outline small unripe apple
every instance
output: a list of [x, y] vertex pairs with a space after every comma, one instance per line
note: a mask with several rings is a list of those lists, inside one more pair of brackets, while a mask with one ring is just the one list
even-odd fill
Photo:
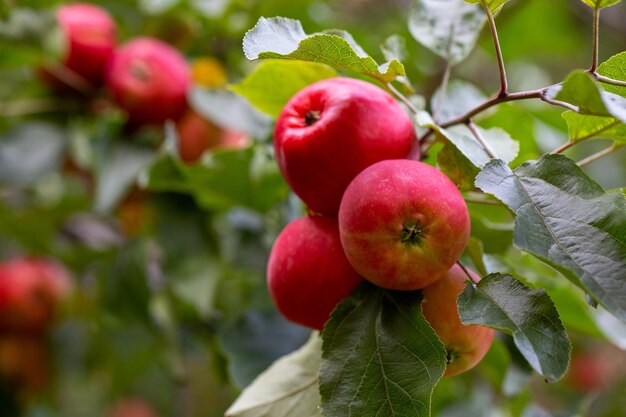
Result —
[[191, 74], [189, 66], [182, 55], [174, 48], [154, 38], [140, 37], [130, 41], [121, 47], [114, 53], [106, 72], [106, 82], [113, 100], [128, 113], [130, 125], [137, 127], [149, 124], [158, 125], [169, 119], [177, 119], [186, 109], [186, 95], [191, 82]]
[[388, 160], [379, 162], [367, 168], [354, 179], [345, 191], [339, 212], [339, 225], [342, 243], [347, 257], [354, 268], [369, 281], [383, 288], [398, 290], [414, 290], [424, 288], [442, 276], [458, 260], [469, 238], [470, 224], [468, 209], [460, 192], [444, 174], [432, 166], [414, 160]]
[[290, 321], [318, 330], [322, 329], [336, 305], [364, 280], [350, 265], [344, 254], [340, 241], [337, 220], [329, 217], [302, 217], [288, 224], [275, 241], [269, 259], [267, 270], [267, 277], [270, 294], [279, 310]]
[[[40, 72], [43, 79], [53, 87], [61, 89], [78, 87], [89, 88], [101, 85], [107, 64], [113, 53], [117, 40], [117, 26], [108, 12], [102, 8], [91, 4], [83, 3], [61, 5], [57, 11], [57, 20], [65, 42], [65, 53], [61, 63], [42, 68]], [[83, 85], [86, 81], [87, 85]]]
[[[466, 286], [465, 282], [469, 279], [460, 266], [454, 265], [444, 276], [422, 290], [424, 301], [422, 306], [423, 314], [445, 346], [448, 356], [448, 363], [444, 376], [450, 376], [457, 375], [470, 369], [480, 362], [489, 349], [493, 341], [495, 331], [488, 327], [477, 325], [463, 325], [460, 319], [457, 306], [457, 298]], [[480, 276], [473, 271], [468, 269], [469, 273], [475, 282], [480, 281]]]
[[29, 258], [17, 258], [0, 265], [0, 333], [10, 332], [15, 333], [34, 333], [43, 331], [51, 322], [58, 303], [70, 291], [70, 282], [67, 272], [60, 265], [48, 260]]
[[386, 92], [373, 84], [351, 78], [331, 78], [310, 85], [293, 96], [282, 110], [276, 123], [274, 145], [278, 166], [291, 188], [308, 206], [312, 212], [324, 214], [336, 214], [344, 191], [352, 179], [364, 169], [376, 162], [386, 159], [406, 158], [416, 138], [414, 128], [410, 118], [400, 105]]
[[205, 152], [210, 149], [237, 149], [245, 147], [250, 143], [250, 139], [246, 134], [217, 126], [213, 123], [192, 110], [188, 110], [182, 117], [177, 120], [176, 125], [178, 137], [178, 149], [181, 160], [188, 163], [192, 163], [198, 161]]

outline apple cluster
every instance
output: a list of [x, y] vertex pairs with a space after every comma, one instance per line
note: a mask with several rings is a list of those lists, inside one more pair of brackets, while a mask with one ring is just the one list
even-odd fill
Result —
[[117, 44], [117, 26], [111, 15], [104, 9], [95, 5], [83, 3], [61, 5], [57, 11], [57, 20], [65, 40], [66, 50], [61, 62], [43, 67], [40, 72], [43, 79], [54, 88], [60, 91], [70, 91], [88, 94], [102, 87], [106, 89], [108, 99], [127, 114], [129, 131], [135, 131], [145, 126], [161, 125], [168, 120], [175, 121], [179, 138], [179, 154], [182, 160], [189, 163], [197, 161], [206, 150], [215, 147], [235, 148], [247, 145], [248, 139], [244, 134], [218, 127], [191, 109], [187, 102], [187, 94], [192, 84], [192, 71], [186, 60], [175, 48], [156, 38], [144, 36], [134, 38], [121, 45]]
[[455, 375], [471, 368], [487, 353], [494, 336], [494, 330], [480, 326], [465, 326], [460, 321], [456, 301], [469, 275], [475, 282], [481, 278], [472, 271], [464, 271], [457, 263], [469, 239], [470, 225], [468, 209], [460, 192], [450, 179], [433, 166], [420, 162], [414, 125], [408, 114], [386, 91], [370, 83], [350, 78], [330, 78], [306, 87], [291, 98], [278, 117], [274, 138], [275, 157], [282, 174], [293, 191], [308, 206], [308, 215], [289, 223], [276, 239], [268, 261], [267, 274], [269, 291], [277, 307], [289, 320], [321, 331], [336, 305], [364, 280], [386, 289], [403, 291], [422, 290], [424, 315], [447, 348], [449, 363], [445, 375]]
[[48, 363], [45, 336], [52, 323], [59, 302], [66, 297], [71, 287], [69, 277], [65, 269], [55, 262], [46, 259], [30, 258], [15, 258], [0, 264], [0, 382], [6, 382], [20, 391], [33, 391], [44, 387], [48, 379]]

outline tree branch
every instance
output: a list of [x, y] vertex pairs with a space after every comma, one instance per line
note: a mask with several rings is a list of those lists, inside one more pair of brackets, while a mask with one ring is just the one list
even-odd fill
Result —
[[506, 96], [508, 91], [508, 83], [502, 53], [496, 26], [494, 17], [492, 12], [488, 5], [486, 4], [485, 0], [481, 0], [481, 3], [486, 12], [488, 21], [494, 44], [496, 56], [498, 64], [500, 76], [500, 87], [499, 92], [497, 96], [500, 97]]
[[593, 35], [592, 60], [591, 66], [589, 70], [590, 73], [595, 73], [598, 65], [599, 36], [599, 32], [600, 18], [599, 20], [600, 12], [600, 8], [594, 8]]

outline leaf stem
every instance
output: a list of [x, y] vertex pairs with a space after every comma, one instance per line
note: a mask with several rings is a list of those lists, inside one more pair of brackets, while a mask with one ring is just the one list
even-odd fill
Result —
[[559, 154], [563, 152], [573, 146], [579, 142], [576, 141], [569, 141], [564, 144], [551, 152], [551, 154]]
[[599, 36], [599, 32], [600, 18], [599, 20], [600, 12], [600, 8], [594, 8], [593, 35], [592, 60], [591, 66], [589, 70], [590, 73], [595, 73], [598, 65]]
[[541, 94], [539, 98], [543, 101], [550, 104], [566, 108], [567, 109], [578, 113], [580, 111], [579, 107], [576, 106], [566, 102], [549, 98], [544, 94]]
[[463, 271], [469, 279], [474, 287], [476, 287], [477, 281], [476, 282], [465, 266], [459, 261], [456, 261], [457, 264]]
[[602, 150], [585, 158], [581, 160], [576, 164], [580, 167], [581, 167], [585, 165], [609, 154], [620, 148], [621, 147], [614, 144], [613, 145]]
[[503, 57], [500, 44], [494, 17], [492, 12], [490, 8], [487, 4], [485, 0], [481, 0], [481, 3], [486, 12], [489, 25], [493, 40], [499, 69], [500, 77], [500, 88], [499, 92], [497, 96], [500, 97], [506, 96], [508, 91], [508, 83], [505, 68]]
[[491, 159], [496, 159], [498, 158], [495, 152], [483, 137], [476, 125], [470, 120], [466, 124], [483, 148], [487, 154]]
[[398, 90], [393, 86], [391, 82], [389, 82], [385, 84], [386, 86], [389, 90], [395, 97], [406, 105], [412, 113], [417, 114], [419, 113], [419, 109], [405, 96]]
[[464, 199], [467, 203], [478, 204], [488, 205], [492, 205], [496, 206], [501, 204], [500, 203], [496, 201], [492, 200], [488, 200], [479, 198], [468, 197], [464, 197]]
[[596, 73], [593, 73], [594, 77], [600, 82], [613, 85], [619, 86], [626, 87], [626, 81], [619, 80], [607, 77], [604, 76]]

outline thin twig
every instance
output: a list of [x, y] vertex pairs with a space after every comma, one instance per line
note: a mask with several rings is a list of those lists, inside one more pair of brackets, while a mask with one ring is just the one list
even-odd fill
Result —
[[594, 9], [593, 34], [592, 60], [591, 66], [589, 70], [590, 73], [595, 73], [598, 66], [598, 58], [599, 42], [600, 10], [599, 8]]
[[476, 125], [470, 120], [466, 124], [483, 148], [487, 154], [491, 159], [498, 159], [497, 155], [495, 152], [482, 136]]
[[609, 154], [620, 148], [621, 147], [614, 144], [613, 145], [602, 150], [585, 158], [581, 160], [576, 164], [580, 167], [581, 167], [585, 165]]
[[500, 44], [494, 17], [490, 7], [486, 4], [485, 0], [481, 0], [481, 4], [485, 10], [490, 28], [494, 44], [496, 56], [498, 64], [500, 76], [500, 89], [497, 97], [503, 97], [507, 95], [508, 89], [508, 83], [505, 68], [503, 57]]
[[601, 74], [594, 73], [595, 78], [600, 82], [613, 85], [619, 86], [626, 87], [626, 81], [618, 80], [600, 75]]
[[576, 106], [566, 102], [549, 98], [544, 95], [546, 94], [541, 94], [539, 98], [543, 101], [550, 104], [566, 108], [567, 109], [575, 112], [579, 112], [580, 111], [579, 107]]
[[386, 86], [395, 97], [406, 105], [412, 113], [417, 114], [419, 113], [419, 109], [405, 96], [398, 90], [393, 86], [391, 82], [387, 82]]
[[445, 98], [446, 96], [448, 86], [451, 73], [451, 67], [449, 62], [446, 62], [446, 66], [443, 75], [440, 87], [439, 88], [439, 97], [437, 98], [437, 102], [434, 109], [433, 108], [433, 113], [432, 118], [436, 121], [439, 114]]
[[475, 287], [477, 283], [464, 265], [459, 261], [456, 261], [457, 264], [463, 271], [472, 283], [474, 287]]
[[569, 141], [564, 144], [551, 152], [551, 154], [559, 154], [563, 152], [573, 146], [579, 142], [573, 141]]

